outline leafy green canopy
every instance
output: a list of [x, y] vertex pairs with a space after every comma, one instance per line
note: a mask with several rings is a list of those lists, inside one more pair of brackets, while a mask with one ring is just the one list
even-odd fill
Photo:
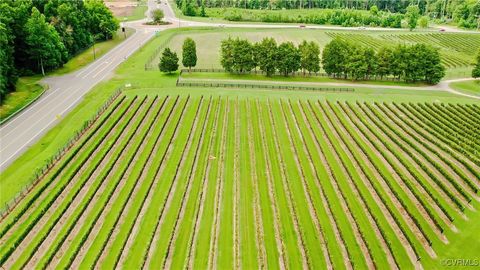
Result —
[[475, 78], [480, 78], [480, 50], [479, 48], [478, 53], [476, 59], [476, 63], [473, 70], [472, 71], [472, 77]]
[[160, 60], [159, 67], [160, 71], [168, 73], [171, 73], [178, 70], [179, 65], [178, 64], [179, 59], [176, 53], [171, 51], [170, 48], [166, 48], [163, 52]]
[[74, 55], [92, 45], [95, 37], [99, 39], [110, 39], [118, 28], [118, 23], [110, 11], [101, 0], [46, 0], [40, 1], [24, 0], [20, 1], [10, 0], [1, 0], [0, 5], [0, 54], [2, 68], [0, 72], [2, 76], [0, 84], [0, 97], [13, 90], [18, 75], [30, 74], [42, 71], [42, 67], [47, 70], [53, 69], [61, 66]]
[[320, 60], [319, 58], [320, 50], [317, 44], [313, 42], [304, 42], [298, 48], [291, 42], [282, 43], [278, 47], [276, 41], [272, 38], [265, 38], [260, 42], [253, 44], [246, 39], [235, 38], [235, 39], [229, 38], [221, 42], [221, 64], [226, 71], [238, 73], [249, 72], [253, 69], [258, 67], [262, 71], [268, 76], [272, 75], [277, 71], [281, 72], [285, 76], [302, 68], [303, 72], [318, 72], [320, 69]]
[[445, 76], [445, 69], [441, 63], [441, 59], [438, 50], [429, 45], [421, 44], [417, 44], [408, 46], [404, 45], [400, 45], [396, 47], [383, 47], [377, 52], [370, 48], [365, 47], [339, 38], [335, 38], [324, 48], [322, 56], [322, 62], [325, 72], [330, 75], [336, 77], [350, 78], [356, 80], [370, 79], [373, 75], [381, 78], [388, 76], [393, 76], [404, 80], [410, 82], [424, 81], [431, 84], [436, 84]]

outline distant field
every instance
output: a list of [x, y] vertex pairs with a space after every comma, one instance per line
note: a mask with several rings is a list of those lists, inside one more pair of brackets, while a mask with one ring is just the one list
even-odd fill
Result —
[[[476, 34], [421, 32], [413, 33], [405, 31], [386, 32], [378, 31], [331, 31], [307, 29], [212, 29], [208, 30], [192, 30], [185, 33], [175, 35], [164, 46], [171, 47], [181, 54], [181, 48], [183, 41], [186, 37], [191, 37], [196, 41], [199, 56], [197, 66], [199, 68], [220, 68], [219, 51], [221, 41], [229, 36], [236, 37], [247, 38], [254, 42], [259, 41], [265, 37], [274, 37], [278, 42], [291, 41], [298, 44], [303, 40], [318, 42], [322, 49], [332, 38], [336, 36], [368, 46], [377, 49], [385, 45], [421, 43], [429, 44], [439, 49], [442, 57], [442, 61], [447, 69], [447, 75], [449, 78], [456, 77], [466, 77], [470, 76], [471, 65], [473, 60], [472, 55], [475, 55], [477, 49], [480, 45], [480, 35]], [[156, 66], [159, 61], [159, 57], [155, 56], [151, 65]]]
[[[252, 269], [262, 267], [271, 269], [308, 267], [314, 269], [353, 267], [363, 269], [368, 267], [409, 269], [420, 264], [427, 268], [439, 268], [438, 256], [475, 256], [475, 251], [455, 250], [472, 242], [471, 235], [478, 235], [478, 229], [467, 220], [478, 207], [480, 180], [479, 106], [431, 103], [341, 103], [302, 99], [189, 96], [150, 96], [121, 95], [65, 155], [0, 223], [0, 263], [5, 269], [36, 268], [115, 268], [134, 269], [187, 268]], [[445, 251], [452, 244], [453, 252]]]

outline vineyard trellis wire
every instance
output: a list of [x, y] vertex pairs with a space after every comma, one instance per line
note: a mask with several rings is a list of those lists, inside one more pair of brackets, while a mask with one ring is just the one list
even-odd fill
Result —
[[233, 88], [240, 88], [263, 89], [288, 90], [301, 90], [299, 91], [306, 90], [310, 91], [341, 92], [353, 92], [356, 91], [352, 88], [345, 88], [323, 87], [312, 87], [302, 86], [280, 85], [273, 85], [249, 84], [227, 83], [213, 83], [191, 82], [180, 82], [178, 79], [176, 85], [178, 87], [210, 87]]

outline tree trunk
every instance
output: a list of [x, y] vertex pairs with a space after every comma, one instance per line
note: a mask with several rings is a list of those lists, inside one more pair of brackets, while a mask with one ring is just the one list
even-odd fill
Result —
[[44, 77], [45, 75], [43, 64], [43, 61], [41, 57], [40, 60], [40, 62], [42, 74]]

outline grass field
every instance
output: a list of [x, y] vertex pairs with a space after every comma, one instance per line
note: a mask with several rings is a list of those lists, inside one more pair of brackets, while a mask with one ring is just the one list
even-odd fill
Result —
[[[202, 30], [191, 30], [174, 36], [162, 47], [170, 47], [180, 54], [183, 42], [186, 37], [191, 37], [196, 41], [199, 58], [198, 57], [197, 68], [220, 68], [219, 51], [221, 41], [229, 36], [236, 37], [246, 38], [254, 42], [259, 41], [265, 37], [274, 37], [278, 42], [291, 41], [297, 44], [304, 40], [317, 42], [322, 49], [333, 37], [339, 37], [370, 47], [377, 49], [386, 44], [411, 44], [419, 42], [429, 44], [439, 49], [442, 57], [442, 61], [447, 69], [447, 78], [464, 77], [469, 77], [471, 71], [472, 57], [476, 52], [476, 44], [480, 44], [480, 35], [456, 33], [444, 33], [426, 32], [414, 33], [403, 31], [388, 32], [380, 31], [331, 31], [313, 29], [244, 29], [206, 28]], [[158, 64], [160, 55], [156, 55], [151, 63], [146, 63], [155, 68]], [[459, 42], [452, 42], [452, 40], [459, 40]]]
[[186, 34], [191, 30], [169, 30], [163, 32], [121, 65], [113, 79], [94, 88], [75, 109], [0, 175], [0, 205], [4, 205], [29, 184], [36, 169], [44, 165], [102, 105], [119, 86], [131, 84], [57, 163], [18, 203], [0, 222], [0, 264], [6, 269], [33, 268], [123, 268], [127, 269], [194, 268], [327, 268], [412, 268], [421, 264], [426, 269], [441, 268], [445, 259], [479, 259], [479, 197], [476, 191], [480, 186], [480, 141], [478, 136], [480, 108], [478, 101], [440, 91], [360, 88], [351, 93], [319, 93], [310, 91], [260, 91], [253, 89], [233, 89], [175, 88], [176, 76], [143, 70], [145, 62], [157, 48], [179, 34]]

